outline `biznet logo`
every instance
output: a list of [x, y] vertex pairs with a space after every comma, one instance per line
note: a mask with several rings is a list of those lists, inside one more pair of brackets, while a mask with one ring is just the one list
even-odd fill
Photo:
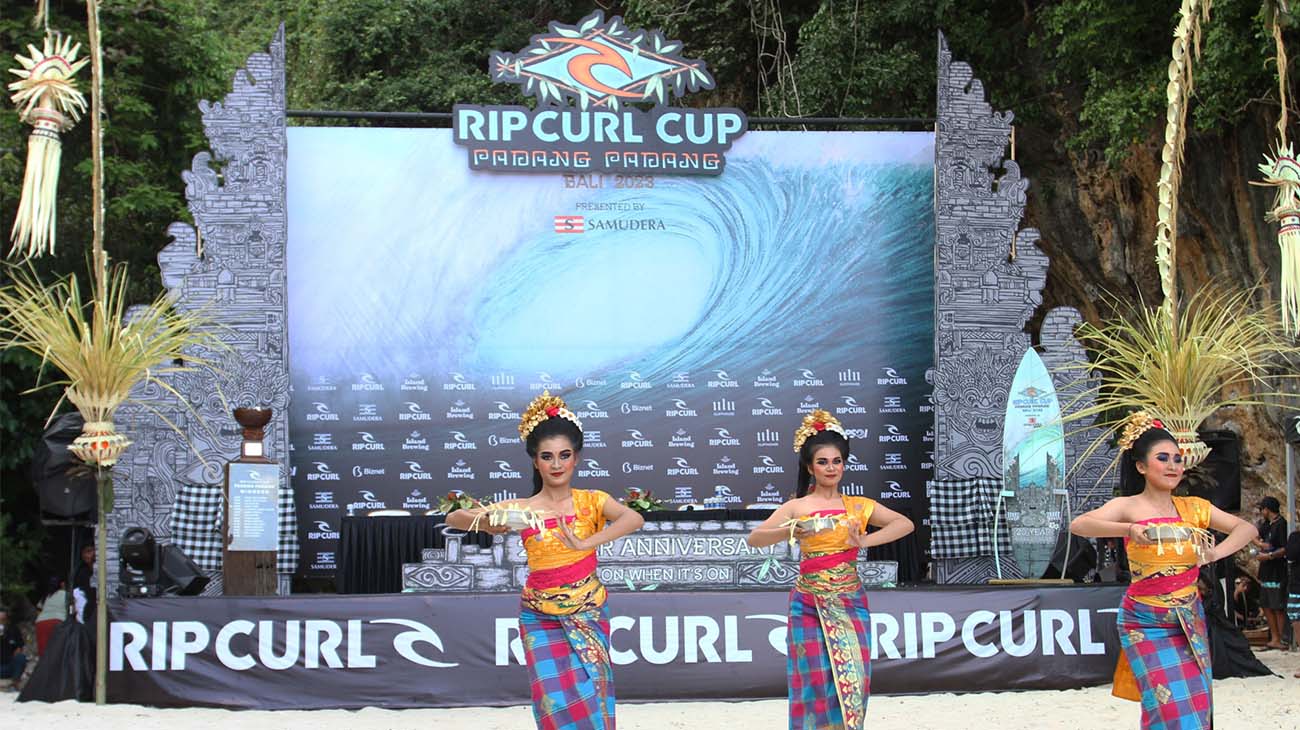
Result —
[[496, 470], [489, 471], [489, 479], [523, 479], [523, 474], [511, 466], [509, 462], [502, 460], [496, 460]]
[[708, 441], [709, 446], [718, 447], [740, 447], [740, 440], [731, 434], [726, 428], [717, 427], [714, 429], [717, 437], [711, 437]]
[[298, 666], [308, 669], [372, 669], [377, 666], [376, 655], [364, 654], [363, 645], [376, 640], [362, 636], [368, 626], [389, 625], [404, 629], [391, 636], [392, 647], [397, 656], [414, 665], [431, 668], [450, 668], [458, 666], [458, 662], [446, 661], [443, 643], [438, 633], [424, 623], [402, 618], [381, 618], [366, 620], [291, 619], [282, 621], [238, 619], [212, 627], [201, 621], [158, 621], [148, 625], [132, 621], [113, 621], [109, 631], [109, 670], [115, 672], [127, 670], [138, 672], [185, 671], [188, 656], [210, 653], [229, 670], [244, 671], [260, 666], [273, 670], [285, 670]]
[[625, 402], [620, 405], [620, 410], [622, 414], [641, 413], [647, 413], [653, 410], [653, 406], [646, 404], [634, 404]]
[[520, 445], [523, 443], [522, 438], [517, 435], [504, 435], [490, 434], [488, 438], [488, 444], [493, 447], [511, 445]]
[[738, 381], [731, 377], [725, 370], [718, 369], [713, 371], [714, 378], [706, 382], [707, 387], [712, 389], [717, 388], [739, 388]]
[[317, 461], [312, 462], [314, 469], [306, 474], [307, 481], [341, 481], [339, 474], [332, 471], [330, 467], [324, 462]]
[[476, 387], [474, 383], [469, 381], [464, 375], [458, 372], [453, 372], [449, 374], [449, 382], [445, 382], [442, 387], [443, 391], [475, 391]]
[[581, 466], [577, 471], [577, 475], [581, 478], [607, 478], [611, 476], [610, 472], [604, 468], [594, 459], [584, 459], [585, 468]]
[[601, 408], [595, 401], [589, 400], [582, 401], [580, 410], [576, 414], [580, 420], [585, 421], [591, 419], [609, 419], [608, 411]]
[[885, 424], [885, 429], [886, 433], [883, 433], [878, 436], [879, 443], [906, 443], [910, 441], [909, 435], [902, 433], [894, 424]]
[[330, 408], [324, 403], [320, 402], [311, 402], [312, 410], [307, 413], [305, 419], [308, 421], [328, 421], [335, 422], [339, 421], [339, 414], [332, 412]]
[[425, 413], [421, 405], [412, 400], [409, 400], [402, 404], [405, 409], [402, 413], [398, 413], [398, 421], [433, 421], [433, 413]]
[[670, 418], [693, 417], [698, 417], [697, 410], [689, 407], [682, 399], [672, 399], [673, 406], [665, 410], [665, 416]]
[[693, 467], [683, 457], [676, 457], [673, 461], [675, 466], [669, 467], [664, 471], [667, 476], [698, 476], [699, 472], [697, 468]]
[[360, 465], [353, 465], [351, 474], [355, 478], [383, 476], [386, 471], [384, 467], [364, 467]]
[[876, 382], [878, 386], [899, 385], [908, 385], [907, 378], [899, 375], [895, 369], [886, 367], [882, 369], [883, 373], [883, 377], [878, 377]]
[[369, 432], [362, 431], [357, 433], [359, 440], [351, 444], [352, 451], [386, 451], [384, 443], [380, 442]]
[[520, 418], [519, 414], [506, 402], [502, 401], [495, 401], [493, 409], [488, 412], [487, 417], [489, 421], [503, 420], [514, 421], [518, 421]]

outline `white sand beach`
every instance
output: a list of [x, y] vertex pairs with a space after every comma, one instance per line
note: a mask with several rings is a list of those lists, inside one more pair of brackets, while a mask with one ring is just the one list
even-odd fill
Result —
[[[139, 730], [146, 727], [173, 730], [207, 730], [218, 727], [262, 728], [309, 727], [313, 730], [403, 730], [420, 727], [441, 730], [526, 730], [533, 726], [529, 707], [392, 710], [383, 709], [262, 712], [203, 709], [159, 709], [134, 705], [110, 705], [103, 707], [80, 703], [16, 703], [16, 693], [0, 693], [0, 713], [6, 728], [73, 727], [101, 730]], [[1137, 728], [1139, 715], [1138, 705], [1109, 696], [1109, 687], [1093, 687], [1080, 690], [872, 697], [867, 721], [870, 727], [921, 730], [944, 728], [995, 728], [999, 730], [1078, 730], [1100, 728]], [[1300, 680], [1292, 676], [1300, 667], [1300, 652], [1260, 652], [1259, 658], [1281, 676], [1215, 681], [1216, 727], [1226, 730], [1294, 730], [1300, 727]], [[621, 730], [712, 729], [742, 726], [747, 730], [779, 730], [787, 727], [785, 700], [745, 702], [673, 702], [619, 705], [618, 723]]]

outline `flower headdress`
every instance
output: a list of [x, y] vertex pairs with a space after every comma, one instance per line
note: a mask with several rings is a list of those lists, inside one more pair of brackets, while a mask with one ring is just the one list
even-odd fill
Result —
[[832, 431], [847, 439], [847, 434], [839, 420], [823, 409], [817, 409], [804, 417], [802, 424], [795, 433], [793, 441], [794, 451], [798, 452], [807, 439], [823, 431]]
[[527, 439], [530, 433], [539, 425], [546, 420], [553, 417], [560, 417], [569, 420], [581, 431], [583, 425], [576, 415], [571, 411], [560, 397], [550, 395], [548, 389], [532, 401], [522, 415], [518, 428], [522, 438]]
[[1125, 421], [1122, 432], [1118, 440], [1118, 445], [1122, 451], [1128, 451], [1139, 437], [1152, 428], [1164, 429], [1166, 425], [1159, 419], [1144, 410], [1133, 412]]

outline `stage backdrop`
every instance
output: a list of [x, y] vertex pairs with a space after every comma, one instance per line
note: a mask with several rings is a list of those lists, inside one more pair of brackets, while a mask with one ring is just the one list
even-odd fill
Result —
[[428, 509], [451, 488], [497, 499], [529, 494], [531, 468], [516, 429], [519, 413], [543, 388], [562, 395], [585, 422], [587, 442], [575, 483], [621, 495], [627, 486], [646, 488], [674, 503], [712, 502], [722, 506], [781, 501], [792, 495], [796, 464], [790, 437], [804, 413], [823, 407], [843, 419], [854, 444], [844, 491], [874, 497], [921, 520], [928, 514], [923, 487], [932, 470], [933, 413], [924, 374], [933, 361], [933, 135], [929, 133], [749, 133], [732, 147], [724, 175], [710, 179], [648, 175], [510, 175], [470, 171], [446, 129], [293, 128], [289, 130], [289, 286], [292, 482], [299, 501], [304, 572], [333, 573], [340, 515], [384, 508]]

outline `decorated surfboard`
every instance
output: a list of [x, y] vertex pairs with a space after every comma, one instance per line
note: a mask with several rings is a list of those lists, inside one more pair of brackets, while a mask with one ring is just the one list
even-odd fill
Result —
[[1003, 439], [1004, 489], [1010, 493], [1005, 506], [1015, 560], [1026, 578], [1040, 578], [1047, 569], [1061, 530], [1063, 501], [1060, 491], [1065, 489], [1065, 447], [1060, 405], [1049, 371], [1037, 353], [1031, 347], [1024, 355], [1014, 376], [1008, 399]]

